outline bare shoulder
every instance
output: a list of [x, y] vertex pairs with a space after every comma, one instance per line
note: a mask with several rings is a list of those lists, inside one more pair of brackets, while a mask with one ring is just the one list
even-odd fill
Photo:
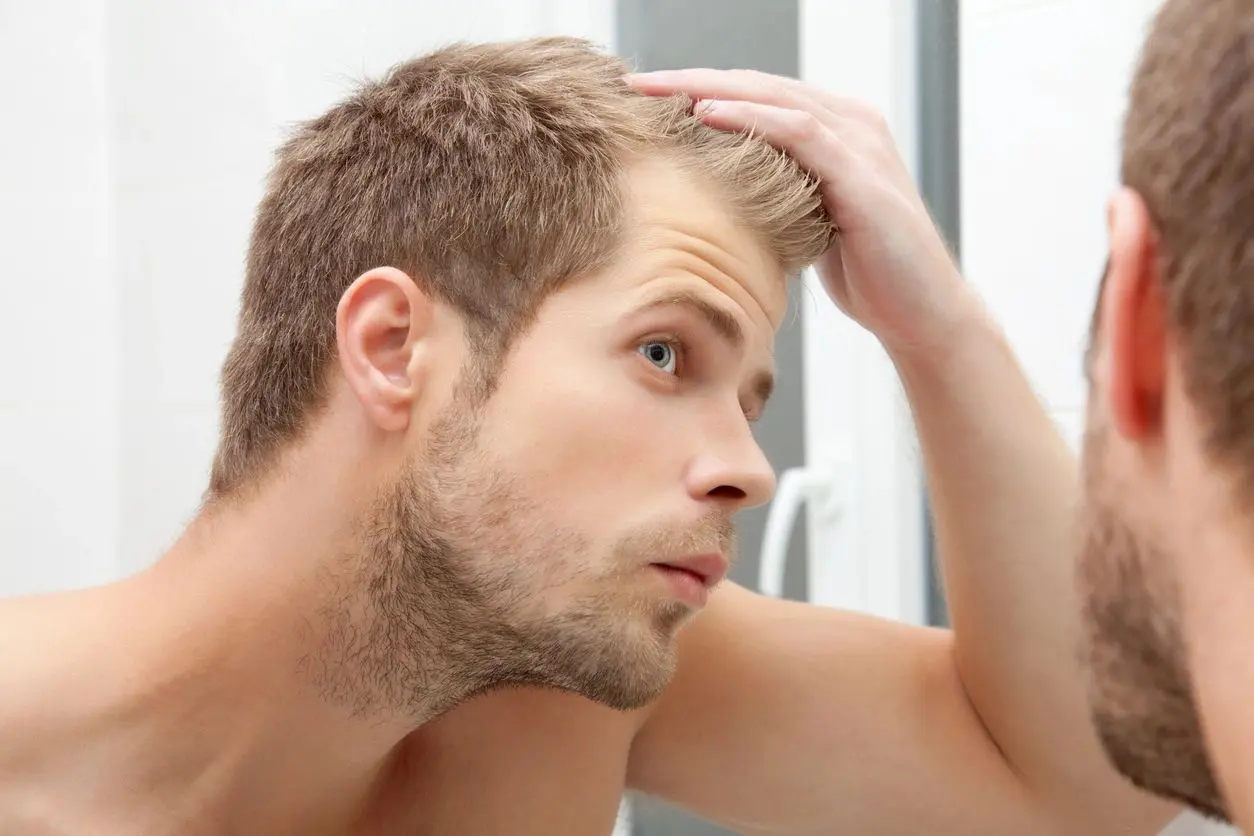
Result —
[[561, 834], [600, 836], [611, 832], [624, 789], [627, 758], [639, 718], [636, 714], [616, 712], [572, 694], [543, 689], [512, 689], [481, 695], [415, 732], [406, 740], [403, 760], [406, 832], [477, 836], [484, 833], [509, 833], [523, 836]]
[[56, 693], [56, 687], [61, 684], [71, 688], [71, 683], [61, 683], [72, 663], [87, 655], [79, 649], [84, 643], [83, 634], [92, 634], [79, 628], [81, 620], [79, 601], [88, 596], [74, 592], [0, 599], [0, 718], [7, 718], [10, 723], [0, 722], [0, 727], [11, 724], [12, 720], [31, 710], [37, 711], [46, 706], [41, 695]]

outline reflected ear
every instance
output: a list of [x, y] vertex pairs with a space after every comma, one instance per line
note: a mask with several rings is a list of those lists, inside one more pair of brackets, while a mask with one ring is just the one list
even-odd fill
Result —
[[1167, 318], [1166, 303], [1158, 273], [1158, 241], [1147, 207], [1138, 193], [1124, 187], [1112, 198], [1108, 217], [1110, 244], [1110, 262], [1101, 304], [1101, 332], [1104, 343], [1105, 389], [1114, 429], [1129, 439], [1143, 440], [1160, 432], [1163, 409], [1167, 344]]
[[424, 359], [434, 317], [434, 303], [405, 272], [390, 267], [374, 268], [358, 277], [342, 296], [336, 312], [338, 363], [347, 383], [371, 420], [384, 431], [403, 431], [408, 426], [414, 401], [420, 395], [426, 372]]

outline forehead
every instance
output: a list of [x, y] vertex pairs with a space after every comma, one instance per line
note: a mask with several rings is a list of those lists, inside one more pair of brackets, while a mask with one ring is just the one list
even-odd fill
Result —
[[741, 310], [754, 326], [772, 335], [782, 322], [787, 306], [787, 285], [785, 273], [752, 231], [744, 227], [720, 198], [717, 185], [703, 182], [679, 166], [658, 159], [636, 164], [625, 173], [627, 233], [624, 255], [629, 271], [633, 261], [645, 271], [652, 262], [655, 271], [684, 273], [702, 282]]

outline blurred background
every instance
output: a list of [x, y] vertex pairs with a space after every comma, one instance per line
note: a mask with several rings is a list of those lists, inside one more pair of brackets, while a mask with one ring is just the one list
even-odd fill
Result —
[[[695, 65], [768, 70], [869, 99], [882, 108], [963, 268], [1003, 323], [1039, 392], [1070, 439], [1078, 439], [1084, 394], [1080, 355], [1104, 255], [1103, 203], [1115, 183], [1119, 118], [1135, 51], [1157, 0], [459, 0], [218, 0], [0, 0], [0, 98], [6, 118], [0, 137], [0, 243], [6, 265], [0, 371], [0, 596], [102, 583], [145, 566], [172, 541], [197, 507], [217, 437], [217, 372], [233, 333], [248, 231], [273, 150], [291, 124], [320, 113], [356, 81], [449, 41], [508, 39], [547, 33], [586, 36], [647, 69]], [[795, 313], [779, 338], [780, 385], [758, 437], [780, 473], [825, 467], [834, 477], [821, 487], [840, 502], [804, 504], [794, 531], [770, 545], [783, 560], [781, 593], [914, 622], [945, 623], [945, 613], [931, 568], [925, 494], [908, 414], [891, 368], [874, 342], [841, 319], [811, 279], [795, 286]], [[619, 829], [624, 836], [704, 836], [726, 833], [651, 801], [631, 799]], [[741, 519], [742, 558], [735, 579], [756, 587], [767, 508]], [[1169, 831], [1176, 835], [1226, 832], [1186, 817]]]

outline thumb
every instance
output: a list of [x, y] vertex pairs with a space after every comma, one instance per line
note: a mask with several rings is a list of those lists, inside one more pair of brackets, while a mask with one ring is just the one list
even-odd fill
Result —
[[839, 231], [833, 235], [832, 242], [815, 267], [827, 293], [838, 306], [845, 308], [848, 301], [848, 286], [846, 280], [846, 270], [844, 262], [842, 244]]

